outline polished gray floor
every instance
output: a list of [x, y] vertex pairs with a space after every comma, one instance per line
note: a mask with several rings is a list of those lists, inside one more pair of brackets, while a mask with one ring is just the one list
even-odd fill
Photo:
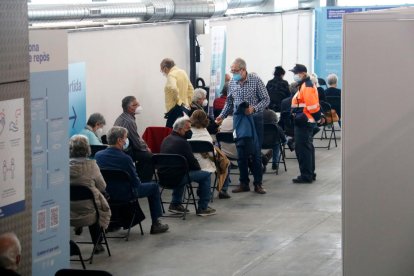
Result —
[[[97, 255], [92, 265], [87, 264], [88, 269], [100, 269], [109, 271], [114, 275], [272, 275], [342, 275], [341, 237], [341, 148], [339, 143], [337, 148], [325, 149], [316, 149], [318, 180], [312, 184], [294, 184], [290, 181], [299, 173], [296, 159], [287, 160], [287, 172], [281, 171], [278, 176], [271, 172], [270, 164], [264, 178], [264, 185], [267, 191], [266, 196], [253, 193], [232, 194], [232, 199], [224, 200], [215, 199], [211, 206], [217, 209], [217, 215], [209, 217], [196, 217], [193, 208], [185, 221], [175, 218], [166, 218], [162, 220], [170, 225], [168, 233], [157, 235], [149, 235], [150, 219], [146, 219], [143, 223], [145, 235], [141, 237], [138, 226], [134, 228], [129, 241], [110, 239], [111, 258], [104, 254]], [[149, 218], [146, 200], [141, 200], [141, 205]], [[326, 145], [328, 141], [316, 141], [315, 145]], [[233, 183], [237, 183], [237, 175], [232, 175]], [[72, 262], [70, 266], [78, 268], [80, 264]], [[82, 251], [86, 254], [90, 248], [82, 247]], [[287, 152], [288, 156], [293, 157], [293, 153]], [[84, 231], [84, 236], [88, 236], [88, 231]]]

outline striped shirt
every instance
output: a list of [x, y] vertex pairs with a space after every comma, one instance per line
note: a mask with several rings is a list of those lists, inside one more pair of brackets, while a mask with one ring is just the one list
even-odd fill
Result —
[[250, 106], [254, 107], [255, 112], [261, 112], [269, 105], [270, 101], [269, 95], [263, 82], [256, 74], [249, 73], [245, 82], [237, 81], [231, 80], [229, 84], [229, 93], [227, 98], [226, 103], [219, 117], [225, 118], [229, 114], [231, 110], [236, 111], [238, 106], [243, 102], [248, 102]]
[[126, 128], [128, 131], [128, 138], [132, 146], [133, 150], [140, 151], [148, 151], [146, 142], [140, 137], [137, 131], [137, 126], [135, 121], [135, 117], [129, 113], [123, 112], [116, 120], [114, 124], [114, 126], [118, 126]]

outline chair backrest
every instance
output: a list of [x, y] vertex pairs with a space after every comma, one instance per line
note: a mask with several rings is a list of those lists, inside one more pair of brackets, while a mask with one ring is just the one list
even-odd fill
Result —
[[318, 80], [318, 84], [321, 86], [325, 86], [326, 89], [327, 86], [326, 81], [322, 78], [317, 78]]
[[333, 123], [334, 119], [332, 115], [331, 109], [332, 109], [331, 105], [328, 102], [320, 101], [321, 112], [323, 112], [326, 118], [325, 123], [325, 125], [331, 125]]
[[97, 216], [97, 220], [99, 220], [99, 214], [97, 205], [95, 199], [95, 197], [91, 189], [84, 185], [79, 184], [75, 183], [71, 183], [70, 186], [70, 201], [73, 202], [85, 200], [91, 200], [93, 203], [96, 215]]
[[262, 149], [272, 149], [278, 144], [280, 144], [280, 135], [278, 127], [274, 124], [264, 124], [263, 138]]
[[192, 152], [195, 153], [201, 153], [212, 152], [214, 155], [214, 147], [212, 143], [207, 141], [203, 141], [192, 140], [188, 141], [192, 149]]
[[107, 185], [106, 190], [110, 197], [110, 201], [127, 201], [133, 199], [137, 197], [136, 193], [132, 186], [130, 175], [125, 171], [117, 169], [101, 168], [100, 170], [103, 177]]
[[181, 155], [175, 154], [153, 154], [152, 159], [154, 170], [154, 175], [159, 185], [162, 187], [170, 189], [180, 185], [182, 180], [185, 176], [189, 179], [189, 169], [187, 161], [185, 157]]
[[219, 146], [221, 142], [230, 144], [235, 143], [234, 137], [232, 132], [218, 132], [216, 135], [216, 139], [219, 144]]
[[101, 136], [101, 140], [103, 144], [107, 145], [108, 143], [107, 139], [107, 135], [105, 134]]
[[90, 145], [91, 153], [90, 157], [93, 158], [97, 152], [105, 149], [109, 146], [105, 145]]
[[55, 274], [55, 276], [75, 276], [73, 275], [82, 276], [113, 276], [110, 273], [102, 270], [92, 270], [74, 269], [59, 269]]
[[341, 97], [339, 96], [326, 96], [326, 101], [330, 104], [332, 109], [336, 109], [335, 110], [340, 117], [341, 111]]
[[142, 138], [147, 144], [150, 149], [151, 149], [152, 153], [159, 153], [162, 142], [166, 136], [167, 137], [172, 131], [172, 129], [167, 127], [153, 126], [151, 126], [146, 128], [142, 136]]

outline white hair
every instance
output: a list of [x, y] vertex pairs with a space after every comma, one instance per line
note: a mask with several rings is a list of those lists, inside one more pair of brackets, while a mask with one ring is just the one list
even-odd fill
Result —
[[195, 102], [203, 98], [206, 98], [207, 93], [206, 90], [205, 90], [201, 88], [197, 88], [194, 90], [193, 101]]
[[183, 129], [186, 123], [189, 122], [190, 122], [190, 118], [186, 115], [177, 119], [176, 120], [173, 125], [173, 130], [177, 132], [178, 131], [181, 129]]
[[315, 84], [318, 88], [319, 86], [318, 77], [316, 73], [312, 73], [310, 76], [310, 79], [314, 85]]
[[337, 84], [338, 80], [338, 78], [336, 74], [329, 74], [327, 77], [327, 82], [328, 86], [333, 86]]
[[15, 234], [11, 232], [9, 232], [1, 235], [0, 236], [0, 267], [7, 268], [5, 269], [17, 270], [17, 267], [16, 258], [21, 255], [21, 245], [19, 240]]

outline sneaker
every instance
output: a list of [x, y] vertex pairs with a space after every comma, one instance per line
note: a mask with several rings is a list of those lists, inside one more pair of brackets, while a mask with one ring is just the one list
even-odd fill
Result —
[[266, 190], [261, 186], [263, 185], [255, 185], [254, 191], [259, 194], [266, 194]]
[[178, 214], [189, 213], [189, 210], [185, 208], [182, 204], [170, 204], [168, 211], [174, 213]]
[[296, 177], [298, 178], [292, 179], [293, 184], [294, 183], [299, 184], [308, 184], [312, 183], [312, 180], [308, 180], [303, 178], [300, 176]]
[[240, 185], [236, 188], [232, 190], [233, 193], [248, 192], [250, 191], [250, 187], [242, 184], [238, 184]]
[[218, 197], [220, 199], [228, 199], [232, 197], [226, 192], [228, 191], [220, 191]]
[[105, 251], [105, 248], [100, 244], [98, 244], [95, 248], [94, 254], [99, 254]]
[[272, 166], [272, 170], [277, 170], [278, 168], [278, 164], [277, 163], [273, 163]]
[[199, 216], [209, 216], [214, 215], [216, 214], [216, 210], [210, 207], [206, 207], [208, 208], [201, 210], [203, 209], [198, 209], [197, 214]]
[[157, 220], [151, 227], [150, 234], [157, 234], [166, 232], [169, 228], [168, 224], [163, 224], [159, 221], [161, 220]]

